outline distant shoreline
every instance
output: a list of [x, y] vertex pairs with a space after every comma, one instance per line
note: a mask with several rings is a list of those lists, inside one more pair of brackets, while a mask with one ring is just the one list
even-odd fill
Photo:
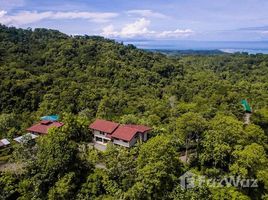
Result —
[[223, 53], [234, 53], [238, 52], [242, 53], [257, 54], [261, 53], [264, 54], [268, 54], [268, 42], [266, 41], [229, 41], [193, 41], [165, 40], [131, 40], [127, 41], [122, 41], [126, 44], [133, 44], [139, 48], [147, 50], [170, 51], [178, 51], [183, 52], [187, 51], [196, 52], [202, 53], [207, 52], [219, 53], [219, 51]]
[[221, 51], [227, 53], [237, 53], [237, 52], [241, 53], [245, 52], [249, 54], [268, 54], [268, 49], [218, 49]]
[[239, 53], [258, 54], [268, 54], [268, 49], [215, 49], [209, 50], [211, 49], [206, 50], [202, 49], [201, 50], [197, 49], [177, 49], [179, 50], [173, 49], [144, 49], [144, 50], [152, 52], [156, 52], [161, 53], [168, 55], [174, 56], [179, 55], [215, 55], [230, 54]]
[[173, 56], [175, 56], [180, 55], [178, 56], [185, 55], [213, 55], [230, 54], [227, 52], [225, 52], [217, 49], [213, 50], [200, 50], [188, 49], [184, 50], [162, 49], [144, 49], [144, 50], [157, 53], [162, 53], [166, 55]]

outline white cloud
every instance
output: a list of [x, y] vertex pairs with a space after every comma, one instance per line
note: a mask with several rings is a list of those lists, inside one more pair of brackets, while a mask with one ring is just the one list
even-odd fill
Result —
[[[118, 16], [118, 13], [106, 12], [60, 12], [48, 11], [44, 12], [30, 11], [23, 11], [10, 15], [6, 10], [0, 10], [0, 23], [8, 25], [12, 25], [17, 26], [34, 23], [44, 20], [79, 19], [89, 20], [95, 22], [99, 23], [106, 22]], [[112, 25], [105, 26], [102, 30], [101, 35], [108, 37], [131, 38], [139, 37], [150, 38], [182, 38], [189, 37], [195, 33], [190, 29], [181, 29], [160, 31], [152, 30], [150, 28], [151, 21], [148, 18], [142, 17], [131, 23], [126, 24], [120, 27], [115, 27]], [[149, 10], [133, 10], [127, 12], [136, 13], [142, 15], [152, 16], [153, 15], [158, 16], [158, 14], [153, 12]]]
[[144, 18], [141, 18], [136, 21], [132, 23], [128, 24], [127, 24], [120, 29], [122, 30], [116, 31], [113, 25], [110, 25], [103, 28], [101, 33], [103, 36], [112, 37], [120, 37], [133, 38], [131, 37], [146, 35], [151, 34], [154, 32], [148, 30], [148, 26], [150, 25], [150, 20], [148, 20]]
[[104, 36], [111, 37], [109, 36], [115, 37], [119, 36], [119, 32], [115, 31], [114, 26], [113, 25], [109, 25], [107, 26], [102, 29], [102, 33], [100, 33]]
[[268, 31], [261, 31], [260, 33], [264, 35], [268, 35]]
[[1, 12], [0, 10], [0, 23], [2, 23], [8, 25], [18, 25], [29, 24], [40, 21], [46, 19], [52, 19], [56, 20], [61, 19], [84, 19], [96, 22], [106, 22], [113, 18], [117, 17], [119, 15], [116, 13], [106, 12], [100, 13], [102, 12], [56, 12], [48, 11], [44, 12], [30, 11], [22, 11], [13, 15], [8, 15], [6, 11], [2, 10]]
[[154, 12], [151, 10], [130, 10], [126, 12], [127, 14], [132, 15], [138, 15], [144, 17], [148, 17], [163, 18], [167, 18], [167, 16], [161, 13], [155, 12]]
[[147, 19], [143, 18], [141, 18], [132, 23], [127, 24], [122, 27], [118, 29], [117, 29], [112, 25], [107, 26], [102, 29], [101, 35], [105, 36], [106, 37], [116, 37], [129, 38], [133, 38], [138, 36], [152, 38], [183, 38], [191, 36], [195, 32], [190, 29], [178, 29], [171, 31], [170, 30], [166, 31], [160, 31], [150, 30], [149, 28], [151, 21]]
[[9, 25], [19, 25], [28, 24], [43, 20], [48, 18], [51, 16], [52, 12], [44, 12], [40, 13], [36, 12], [23, 11], [21, 12], [20, 12], [15, 15], [7, 15], [7, 13], [3, 16], [0, 19], [0, 23], [6, 24]]
[[0, 18], [4, 16], [4, 14], [5, 16], [7, 12], [3, 10], [1, 10], [0, 13]]
[[150, 24], [150, 20], [144, 19], [146, 18], [142, 18], [140, 19], [139, 19], [133, 23], [128, 24], [123, 27], [120, 35], [124, 37], [133, 37], [139, 35], [145, 35], [151, 33], [153, 33], [147, 29]]
[[102, 13], [94, 12], [54, 12], [51, 18], [54, 19], [79, 19], [77, 18], [84, 19], [88, 19], [97, 22], [105, 22], [112, 18], [116, 17], [119, 15], [116, 13], [106, 12]]
[[157, 36], [163, 38], [170, 38], [170, 37], [174, 38], [187, 37], [193, 34], [194, 32], [190, 29], [177, 29], [173, 31], [164, 31], [158, 34]]

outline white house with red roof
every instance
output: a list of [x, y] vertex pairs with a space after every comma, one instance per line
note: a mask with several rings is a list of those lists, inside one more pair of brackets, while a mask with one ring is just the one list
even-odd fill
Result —
[[147, 140], [148, 138], [148, 133], [151, 129], [152, 128], [146, 126], [140, 125], [136, 125], [130, 124], [126, 125], [122, 125], [114, 122], [98, 119], [92, 123], [89, 127], [92, 131], [94, 138], [93, 137], [94, 142], [105, 145], [109, 142], [111, 142], [114, 144], [126, 147], [131, 147], [139, 140], [142, 142]]
[[33, 134], [43, 135], [48, 133], [49, 128], [54, 127], [60, 127], [64, 125], [62, 122], [46, 120], [42, 120], [42, 121], [36, 124], [35, 124], [29, 128], [27, 129], [26, 130]]
[[10, 143], [7, 139], [1, 139], [0, 142], [0, 148], [3, 148], [11, 144]]

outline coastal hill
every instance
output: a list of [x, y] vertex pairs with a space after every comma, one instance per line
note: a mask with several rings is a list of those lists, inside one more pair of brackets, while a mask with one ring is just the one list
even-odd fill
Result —
[[[0, 172], [0, 199], [162, 199], [260, 199], [268, 196], [267, 146], [268, 128], [268, 55], [226, 54], [169, 56], [159, 52], [150, 52], [112, 40], [97, 36], [70, 36], [58, 31], [39, 28], [33, 29], [20, 29], [0, 25], [0, 139], [4, 138], [13, 142], [8, 149], [0, 149], [0, 165], [14, 166], [13, 170]], [[108, 120], [122, 124], [135, 124], [147, 126], [152, 128], [145, 143], [138, 143], [128, 149], [109, 144], [106, 151], [102, 152], [90, 147], [93, 137], [88, 125], [98, 119]], [[250, 188], [241, 186], [223, 187], [214, 187], [210, 185], [204, 185], [185, 190], [181, 186], [181, 178], [189, 171], [194, 174], [217, 180], [226, 177], [240, 177], [258, 181], [258, 187]], [[40, 121], [40, 116], [57, 115], [64, 124], [56, 129], [52, 127], [46, 135], [22, 144], [15, 144], [13, 138], [26, 134], [29, 126]], [[249, 121], [245, 124], [244, 119], [246, 112], [241, 104], [242, 100], [246, 100], [252, 108]]]

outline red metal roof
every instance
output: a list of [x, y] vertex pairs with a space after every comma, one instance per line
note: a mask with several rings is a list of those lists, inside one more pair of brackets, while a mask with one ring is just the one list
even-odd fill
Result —
[[124, 125], [120, 125], [114, 132], [112, 135], [113, 138], [121, 139], [122, 140], [131, 141], [131, 139], [136, 135], [134, 134], [138, 133], [138, 130], [134, 128], [129, 127]]
[[54, 121], [53, 121], [44, 120], [39, 123], [34, 125], [27, 129], [27, 131], [34, 132], [42, 134], [46, 134], [48, 133], [48, 129], [52, 127], [60, 127], [64, 125], [64, 124], [60, 122]]
[[48, 125], [48, 124], [52, 123], [52, 121], [46, 120], [42, 120], [40, 123], [44, 125]]
[[115, 138], [123, 140], [130, 141], [134, 137], [136, 133], [144, 133], [150, 130], [151, 130], [151, 128], [146, 126], [140, 125], [129, 124], [127, 125], [121, 125], [118, 123], [113, 122], [99, 119], [96, 119], [89, 127], [89, 128], [107, 133], [106, 137], [111, 138]]
[[128, 124], [124, 126], [128, 127], [133, 128], [137, 130], [139, 130], [137, 131], [143, 133], [148, 131], [152, 129], [152, 128], [142, 125], [141, 125]]
[[110, 134], [114, 132], [115, 130], [119, 125], [119, 123], [116, 123], [109, 121], [98, 119], [94, 121], [89, 127], [89, 128], [100, 131], [107, 133], [111, 133]]

